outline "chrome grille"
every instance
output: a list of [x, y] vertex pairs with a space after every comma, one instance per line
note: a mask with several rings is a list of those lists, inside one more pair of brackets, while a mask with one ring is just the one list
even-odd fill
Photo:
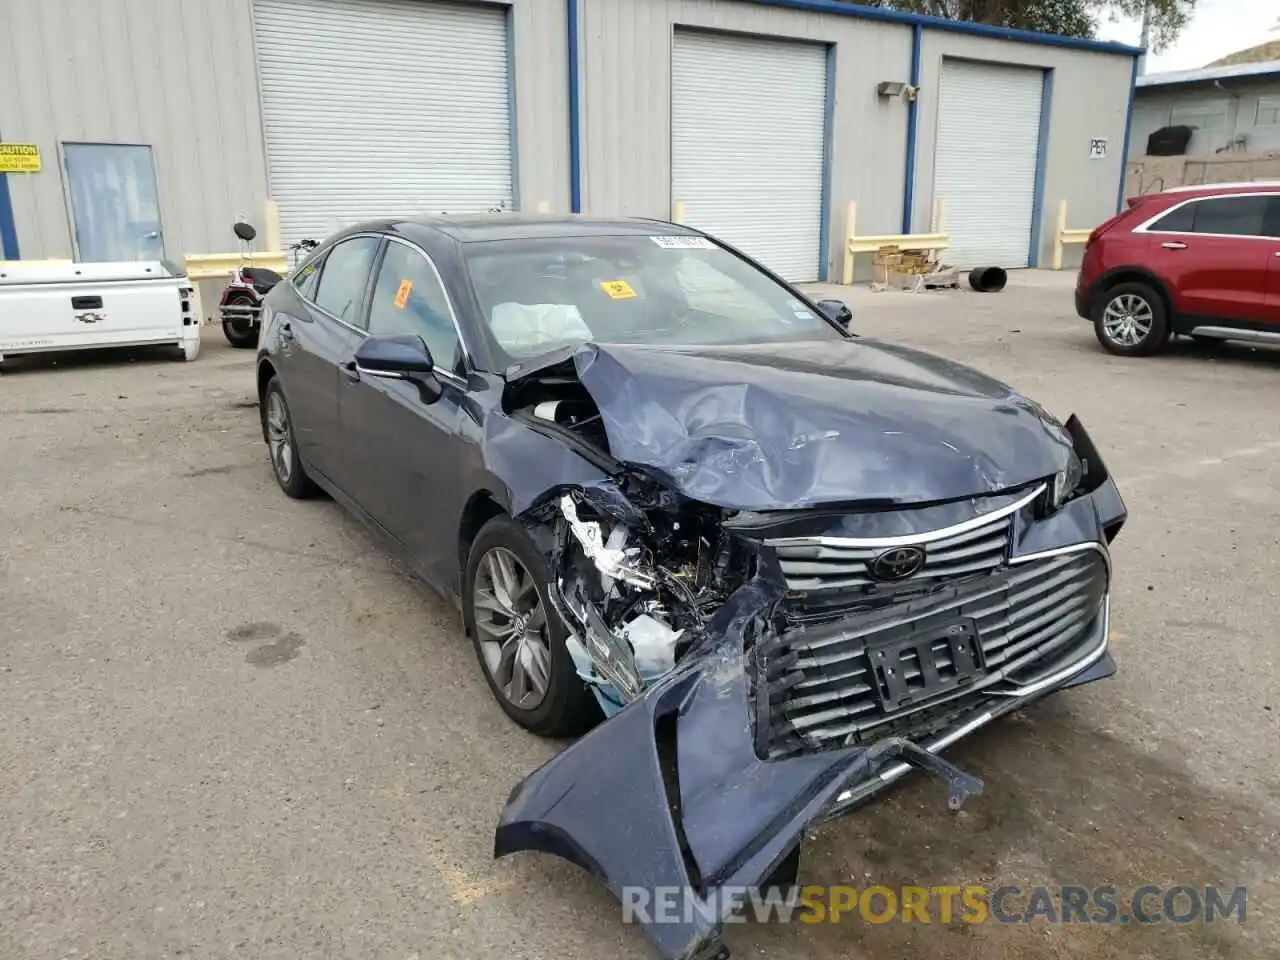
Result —
[[[858, 740], [882, 735], [884, 726], [912, 713], [952, 697], [968, 698], [1007, 673], [1027, 668], [1043, 658], [1057, 657], [1084, 641], [1101, 609], [1108, 583], [1107, 561], [1101, 550], [1090, 547], [1004, 566], [984, 577], [960, 582], [913, 601], [872, 610], [853, 608], [840, 621], [793, 626], [762, 649], [763, 682], [767, 685], [770, 738], [785, 735], [809, 748], [839, 745], [851, 736]], [[984, 668], [964, 685], [892, 713], [885, 710], [867, 649], [934, 625], [971, 621], [976, 630]], [[930, 646], [940, 673], [950, 668], [950, 645], [940, 639]], [[908, 685], [919, 676], [919, 667], [909, 654], [901, 663]]]
[[[815, 538], [772, 541], [789, 589], [794, 592], [876, 586], [877, 582], [869, 572], [869, 564], [885, 550], [885, 546], [842, 545], [834, 539]], [[925, 550], [925, 562], [921, 570], [910, 578], [912, 583], [992, 571], [1003, 563], [1008, 551], [1012, 517], [1007, 515], [989, 523], [931, 543], [919, 545]]]

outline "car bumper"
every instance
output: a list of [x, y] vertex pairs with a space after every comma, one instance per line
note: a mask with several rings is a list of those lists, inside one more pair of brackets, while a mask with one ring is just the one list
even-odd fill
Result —
[[1075, 310], [1077, 315], [1082, 319], [1091, 320], [1091, 301], [1092, 299], [1087, 290], [1083, 290], [1077, 287], [1074, 293]]
[[709, 960], [721, 956], [720, 927], [733, 911], [732, 891], [770, 887], [793, 888], [798, 881], [800, 843], [807, 829], [857, 807], [915, 767], [943, 780], [948, 788], [947, 805], [954, 810], [984, 785], [938, 756], [942, 750], [993, 720], [1054, 691], [1108, 677], [1116, 669], [1108, 653], [1108, 623], [1105, 603], [1092, 633], [1090, 649], [1059, 672], [1025, 688], [1006, 685], [965, 722], [922, 744], [894, 736], [869, 744], [764, 761], [755, 752], [750, 729], [751, 671], [743, 646], [746, 625], [777, 599], [763, 583], [752, 583], [731, 600], [724, 642], [691, 667], [677, 670], [523, 781], [511, 794], [495, 834], [495, 857], [531, 849], [560, 856], [596, 876], [625, 906], [637, 892], [669, 891], [677, 896], [677, 910], [664, 919], [636, 918], [665, 960]]

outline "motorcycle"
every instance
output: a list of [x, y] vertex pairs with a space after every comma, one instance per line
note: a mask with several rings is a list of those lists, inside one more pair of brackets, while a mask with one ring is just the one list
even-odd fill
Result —
[[[242, 221], [235, 223], [233, 229], [241, 244], [241, 262], [220, 297], [219, 310], [224, 334], [232, 347], [251, 348], [257, 345], [260, 326], [260, 317], [262, 301], [270, 290], [283, 279], [279, 273], [268, 268], [253, 266], [249, 245], [256, 237], [256, 229], [250, 224]], [[305, 239], [289, 246], [293, 257], [292, 266], [296, 269], [299, 258], [319, 246], [317, 240]]]

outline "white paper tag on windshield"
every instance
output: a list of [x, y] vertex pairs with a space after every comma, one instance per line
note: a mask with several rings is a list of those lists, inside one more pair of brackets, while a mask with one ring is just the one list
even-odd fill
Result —
[[670, 249], [715, 249], [715, 244], [707, 238], [695, 236], [653, 236], [649, 238], [658, 246]]

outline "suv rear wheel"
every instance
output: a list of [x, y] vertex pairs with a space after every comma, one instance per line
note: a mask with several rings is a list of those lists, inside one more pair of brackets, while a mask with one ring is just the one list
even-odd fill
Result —
[[1167, 313], [1163, 299], [1150, 285], [1140, 282], [1125, 282], [1108, 289], [1098, 300], [1093, 319], [1096, 336], [1103, 347], [1111, 353], [1123, 356], [1147, 356], [1163, 348], [1170, 336]]

